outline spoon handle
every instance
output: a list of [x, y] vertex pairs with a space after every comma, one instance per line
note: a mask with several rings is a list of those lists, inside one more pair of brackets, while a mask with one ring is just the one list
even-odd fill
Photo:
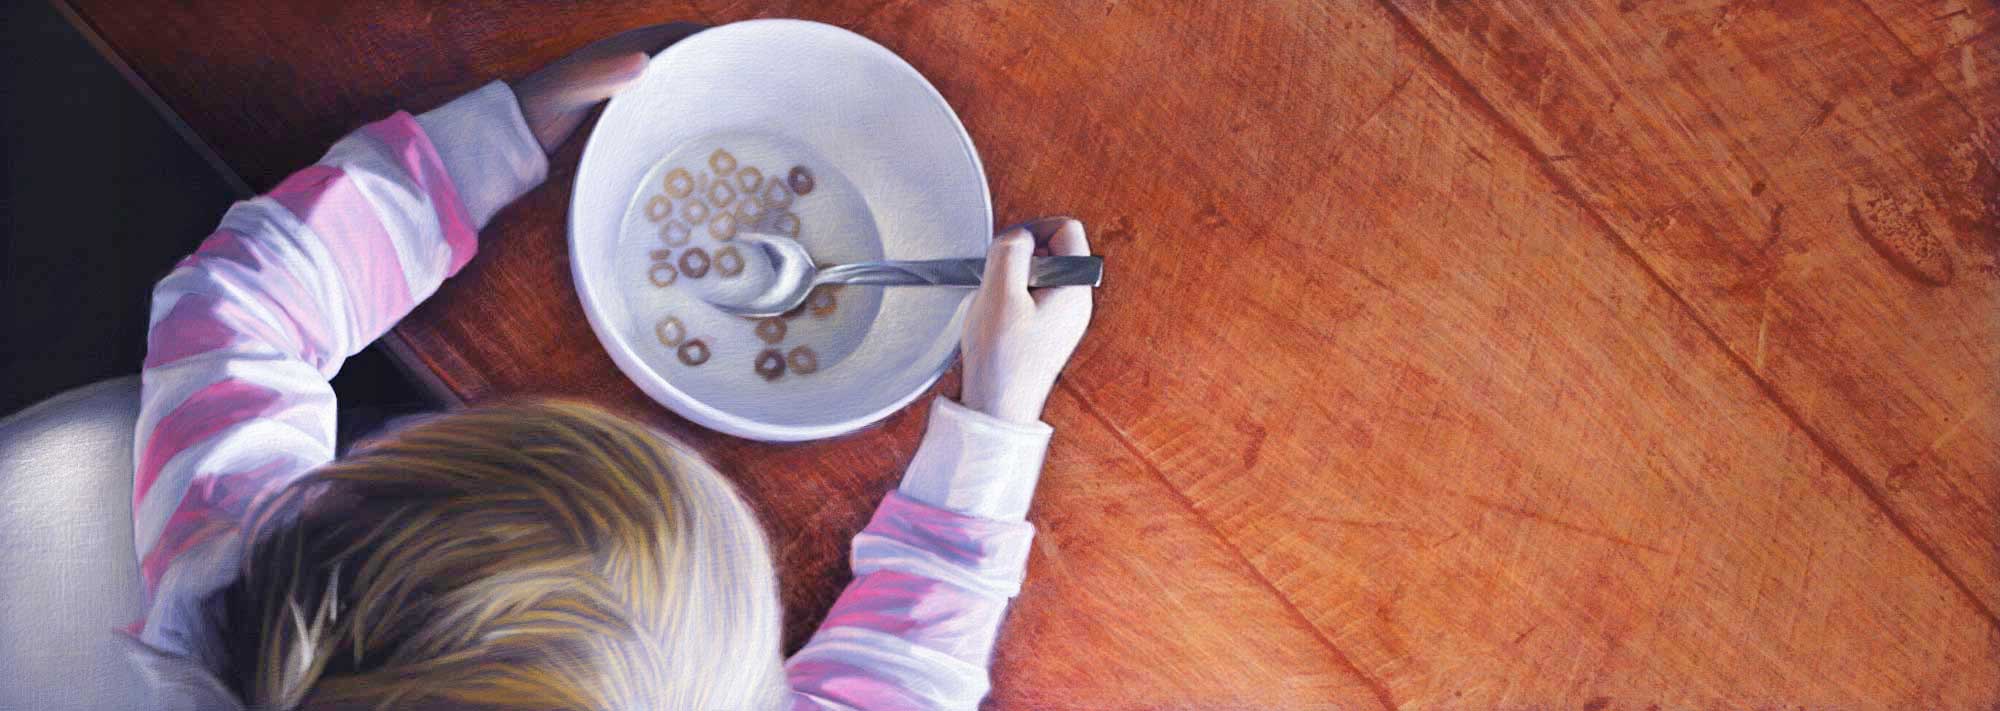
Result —
[[[958, 259], [862, 262], [823, 268], [813, 282], [819, 284], [848, 284], [889, 286], [914, 285], [974, 287], [980, 284], [986, 260], [982, 258]], [[1082, 286], [1098, 286], [1102, 278], [1103, 260], [1098, 256], [1040, 256], [1032, 258], [1029, 279], [1029, 287]]]

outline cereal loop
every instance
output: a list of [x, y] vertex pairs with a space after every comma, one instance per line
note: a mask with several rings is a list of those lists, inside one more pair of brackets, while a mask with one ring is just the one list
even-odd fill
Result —
[[693, 339], [683, 342], [677, 349], [677, 357], [685, 364], [691, 366], [698, 366], [708, 361], [710, 357], [710, 351], [707, 345], [700, 339]]
[[708, 230], [711, 237], [718, 241], [728, 241], [733, 239], [737, 233], [738, 226], [735, 214], [730, 212], [719, 212], [708, 222]]
[[787, 182], [792, 192], [801, 196], [808, 194], [813, 190], [816, 184], [814, 177], [803, 165], [793, 167], [787, 177]]
[[691, 235], [692, 231], [689, 225], [679, 220], [671, 220], [662, 225], [659, 235], [662, 242], [670, 246], [681, 246], [687, 244]]
[[706, 251], [699, 247], [693, 247], [684, 251], [679, 261], [680, 270], [691, 278], [700, 278], [706, 275], [710, 267], [710, 258]]
[[753, 166], [745, 166], [736, 176], [737, 187], [744, 193], [754, 195], [762, 187], [763, 177], [758, 169]]
[[674, 198], [685, 198], [694, 191], [694, 179], [685, 169], [677, 168], [666, 174], [664, 181], [664, 188], [667, 194]]
[[725, 208], [737, 197], [736, 189], [726, 180], [717, 180], [711, 186], [708, 191], [709, 202], [718, 210]]
[[[824, 318], [834, 313], [837, 307], [837, 300], [831, 291], [824, 288], [814, 290], [808, 298], [806, 305], [809, 312], [816, 318]], [[685, 256], [682, 261], [685, 265]]]
[[707, 204], [698, 200], [688, 202], [684, 209], [683, 216], [689, 224], [696, 225], [701, 224], [710, 215], [710, 209]]
[[774, 344], [781, 342], [786, 334], [787, 328], [785, 321], [779, 318], [766, 318], [759, 321], [755, 328], [755, 332], [759, 339], [767, 343]]
[[663, 195], [655, 195], [648, 200], [645, 209], [648, 219], [653, 222], [659, 222], [671, 216], [673, 209], [671, 201]]
[[810, 347], [801, 345], [792, 349], [787, 356], [787, 361], [792, 371], [799, 374], [810, 374], [816, 372], [819, 366], [816, 354]]
[[672, 264], [665, 262], [656, 262], [649, 268], [648, 275], [649, 279], [654, 286], [664, 288], [671, 285], [677, 281], [678, 275]]
[[743, 271], [745, 264], [740, 253], [735, 245], [727, 245], [713, 254], [713, 264], [716, 270], [721, 276], [728, 277], [736, 276]]
[[774, 381], [781, 377], [784, 373], [786, 362], [784, 355], [780, 351], [773, 349], [769, 349], [761, 352], [755, 363], [755, 372], [769, 381]]
[[764, 206], [768, 209], [774, 209], [788, 207], [794, 197], [783, 182], [776, 180], [770, 180], [767, 184], [760, 198]]
[[775, 216], [772, 221], [772, 227], [789, 237], [796, 239], [799, 235], [801, 227], [800, 221], [795, 213], [785, 212]]
[[667, 316], [656, 324], [656, 337], [664, 346], [673, 347], [681, 345], [686, 336], [686, 329], [684, 325], [677, 317]]
[[709, 166], [719, 174], [726, 174], [732, 172], [737, 166], [735, 157], [724, 149], [719, 148], [709, 156]]

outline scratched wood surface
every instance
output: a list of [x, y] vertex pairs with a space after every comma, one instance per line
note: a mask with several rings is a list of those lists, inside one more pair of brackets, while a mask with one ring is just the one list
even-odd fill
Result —
[[[1579, 194], [1592, 219], [1683, 299], [1708, 336], [1728, 349], [1731, 361], [1807, 432], [1897, 529], [1971, 595], [1990, 624], [2000, 597], [2000, 439], [1996, 439], [1994, 374], [2000, 370], [2000, 281], [1994, 141], [1975, 114], [1857, 3], [1699, 4], [1666, 8], [1641, 3], [1483, 8], [1457, 3], [1412, 3], [1407, 12], [1443, 59], [1521, 135], [1562, 186]], [[1883, 2], [1882, 16], [1927, 17], [1923, 3]]]
[[[2000, 693], [2000, 434], [1996, 254], [2000, 11], [1957, 0], [1599, 2], [949, 3], [878, 2], [355, 4], [334, 9], [214, 1], [173, 7], [76, 0], [79, 11], [253, 186], [268, 187], [354, 125], [398, 108], [424, 109], [489, 79], [515, 77], [594, 38], [643, 22], [798, 16], [846, 26], [889, 46], [922, 70], [961, 114], [984, 157], [1001, 223], [1055, 211], [1082, 216], [1111, 268], [1093, 327], [1046, 414], [1059, 431], [1033, 517], [1042, 532], [995, 662], [995, 708], [1991, 708]], [[845, 580], [844, 548], [921, 436], [923, 404], [857, 436], [811, 445], [766, 446], [706, 433], [649, 404], [598, 350], [571, 291], [562, 228], [578, 145], [553, 158], [551, 179], [486, 230], [480, 258], [397, 329], [413, 361], [469, 402], [539, 394], [583, 397], [643, 415], [693, 443], [740, 483], [771, 526], [785, 577], [789, 645], [802, 641]]]

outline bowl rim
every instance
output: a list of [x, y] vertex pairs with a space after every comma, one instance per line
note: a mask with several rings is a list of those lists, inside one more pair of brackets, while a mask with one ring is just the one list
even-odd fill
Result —
[[[960, 351], [955, 344], [916, 386], [892, 399], [887, 405], [856, 417], [815, 425], [777, 425], [729, 413], [683, 393], [650, 368], [627, 341], [622, 332], [605, 322], [579, 254], [576, 194], [581, 191], [593, 151], [613, 150], [596, 140], [595, 124], [577, 163], [565, 228], [573, 288], [595, 337], [627, 379], [665, 408], [699, 425], [724, 434], [760, 441], [795, 442], [831, 438], [858, 431], [903, 409], [932, 388], [957, 359]], [[944, 109], [976, 174], [990, 243], [993, 208], [990, 185], [979, 154], [958, 113], [927, 78], [898, 54], [861, 34], [830, 24], [786, 18], [770, 18], [743, 21], [712, 27], [673, 44], [650, 59], [649, 65], [698, 49], [700, 43], [690, 42], [704, 34], [730, 29], [741, 30], [769, 26], [789, 27], [814, 32], [825, 32], [860, 40], [862, 51], [876, 53], [892, 67], [901, 67]], [[962, 301], [951, 322], [962, 329], [966, 301]]]

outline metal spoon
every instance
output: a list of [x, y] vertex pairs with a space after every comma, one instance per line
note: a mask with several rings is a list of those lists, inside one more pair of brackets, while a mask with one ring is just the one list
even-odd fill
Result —
[[[748, 317], [765, 317], [783, 314], [803, 304], [814, 287], [824, 284], [851, 284], [855, 285], [976, 287], [980, 284], [985, 265], [985, 258], [863, 262], [819, 268], [801, 244], [786, 237], [753, 232], [739, 232], [736, 242], [757, 248], [769, 259], [773, 276], [770, 283], [760, 291], [743, 298], [709, 297], [710, 303], [727, 312]], [[1101, 282], [1103, 263], [1100, 256], [1038, 256], [1031, 259], [1029, 287], [1096, 286]]]

